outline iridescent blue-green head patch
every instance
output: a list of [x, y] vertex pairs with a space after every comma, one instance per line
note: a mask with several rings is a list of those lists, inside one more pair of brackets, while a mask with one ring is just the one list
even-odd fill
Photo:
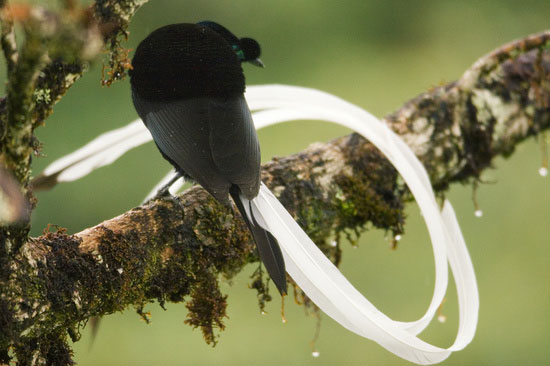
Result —
[[260, 44], [254, 39], [245, 37], [240, 39], [237, 37], [227, 29], [219, 24], [211, 21], [203, 21], [196, 24], [210, 28], [223, 37], [231, 46], [241, 62], [249, 62], [258, 66], [263, 66], [262, 62], [259, 59], [261, 52]]

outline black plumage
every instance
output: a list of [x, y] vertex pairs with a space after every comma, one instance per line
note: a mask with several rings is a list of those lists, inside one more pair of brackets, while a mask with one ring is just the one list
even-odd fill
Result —
[[196, 24], [174, 24], [157, 29], [141, 42], [136, 50], [132, 63], [133, 68], [130, 73], [133, 103], [138, 113], [151, 133], [156, 144], [164, 158], [168, 160], [180, 174], [197, 182], [219, 201], [227, 205], [231, 195], [252, 233], [256, 242], [260, 257], [281, 294], [285, 294], [287, 290], [285, 266], [279, 245], [273, 236], [257, 224], [253, 216], [248, 216], [239, 195], [251, 200], [258, 195], [260, 184], [260, 149], [252, 118], [244, 96], [245, 82], [241, 62], [248, 61], [259, 66], [260, 47], [255, 40], [248, 38], [238, 38], [225, 28], [215, 22], [203, 22]]

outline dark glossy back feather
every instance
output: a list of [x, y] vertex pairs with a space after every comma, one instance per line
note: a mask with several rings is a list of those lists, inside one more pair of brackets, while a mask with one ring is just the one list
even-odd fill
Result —
[[[176, 24], [159, 28], [142, 41], [138, 47], [132, 62], [133, 68], [130, 72], [133, 102], [138, 113], [151, 133], [155, 142], [161, 153], [181, 174], [196, 181], [221, 203], [228, 204], [230, 193], [256, 241], [260, 257], [281, 294], [287, 291], [285, 266], [281, 251], [275, 238], [255, 222], [254, 217], [248, 217], [239, 196], [252, 200], [257, 196], [260, 188], [260, 149], [252, 117], [243, 94], [245, 87], [241, 61], [246, 61], [245, 51], [256, 58], [261, 51], [256, 41], [246, 38], [240, 40], [225, 28], [213, 22], [201, 24]], [[242, 40], [245, 50], [240, 49]]]
[[241, 95], [245, 89], [245, 80], [240, 61], [230, 44], [226, 41], [224, 37], [209, 27], [200, 25], [183, 23], [164, 26], [154, 31], [139, 44], [132, 61], [133, 68], [130, 72], [132, 91], [147, 100], [162, 101], [170, 101], [192, 97], [210, 96], [219, 97]]
[[246, 198], [251, 199], [258, 194], [260, 179], [260, 148], [250, 112], [243, 96], [228, 98], [192, 98], [169, 102], [161, 102], [149, 101], [134, 94], [133, 99], [136, 110], [150, 131], [157, 146], [165, 158], [182, 174], [200, 184], [220, 202], [228, 203], [229, 189], [232, 185], [237, 185]]

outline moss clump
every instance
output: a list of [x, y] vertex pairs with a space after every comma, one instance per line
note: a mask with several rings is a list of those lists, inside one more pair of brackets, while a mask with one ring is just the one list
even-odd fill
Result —
[[96, 0], [94, 7], [95, 16], [99, 21], [102, 27], [105, 43], [109, 51], [107, 63], [104, 67], [108, 71], [103, 76], [102, 84], [109, 86], [114, 82], [124, 78], [131, 67], [131, 63], [128, 56], [130, 51], [122, 46], [120, 43], [128, 37], [127, 29], [130, 20], [133, 15], [146, 0], [126, 0], [122, 1], [106, 0]]
[[36, 84], [34, 93], [35, 99], [35, 104], [33, 114], [34, 126], [40, 126], [53, 111], [53, 105], [66, 93], [68, 89], [82, 74], [85, 69], [84, 63], [79, 62], [69, 63], [60, 58], [54, 58], [44, 69], [39, 75]]
[[353, 174], [349, 175], [341, 175], [335, 178], [337, 189], [334, 196], [333, 206], [338, 207], [336, 232], [340, 233], [346, 230], [356, 230], [363, 227], [369, 222], [375, 227], [391, 231], [396, 234], [402, 233], [404, 220], [403, 203], [403, 195], [406, 189], [403, 185], [399, 184], [397, 171], [373, 145], [366, 143], [362, 137], [356, 134], [352, 134], [345, 148], [353, 150], [346, 153], [352, 157], [349, 161]]
[[[207, 268], [197, 268], [197, 281], [194, 283], [191, 294], [191, 299], [185, 304], [189, 311], [185, 323], [195, 328], [200, 327], [206, 342], [214, 346], [217, 344], [217, 338], [216, 329], [223, 330], [225, 327], [223, 322], [223, 318], [227, 317], [226, 312], [227, 304], [226, 300], [227, 296], [221, 293], [217, 279], [217, 275]], [[196, 263], [200, 266], [201, 259]]]
[[54, 332], [38, 338], [28, 338], [14, 347], [17, 357], [17, 364], [24, 365], [67, 366], [71, 366], [75, 364], [72, 360], [73, 356], [73, 352], [67, 342], [65, 332]]
[[266, 278], [264, 278], [261, 263], [251, 276], [252, 282], [249, 286], [252, 289], [256, 290], [257, 294], [258, 304], [261, 314], [265, 313], [265, 309], [266, 303], [271, 301], [273, 299], [269, 293], [269, 276]]

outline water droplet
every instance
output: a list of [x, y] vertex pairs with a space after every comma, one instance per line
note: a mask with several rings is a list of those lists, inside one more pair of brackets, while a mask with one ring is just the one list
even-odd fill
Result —
[[441, 314], [437, 316], [437, 318], [440, 323], [445, 323], [447, 319], [447, 317], [445, 315]]
[[313, 357], [316, 358], [320, 356], [320, 352], [317, 351], [313, 351], [312, 354]]
[[285, 319], [283, 316], [282, 321], [282, 323], [285, 324], [287, 323], [286, 317]]
[[398, 235], [395, 235], [394, 239], [397, 241], [400, 241], [402, 237], [400, 234], [396, 234]]
[[267, 313], [265, 311], [261, 311], [261, 315], [266, 315]]
[[335, 241], [331, 241], [330, 245], [333, 247], [336, 247], [337, 246], [337, 242]]
[[538, 171], [540, 176], [545, 177], [548, 175], [548, 168], [546, 167], [540, 167]]
[[481, 209], [477, 209], [476, 211], [475, 209], [474, 215], [479, 218], [480, 217], [484, 216], [483, 215], [483, 211]]

